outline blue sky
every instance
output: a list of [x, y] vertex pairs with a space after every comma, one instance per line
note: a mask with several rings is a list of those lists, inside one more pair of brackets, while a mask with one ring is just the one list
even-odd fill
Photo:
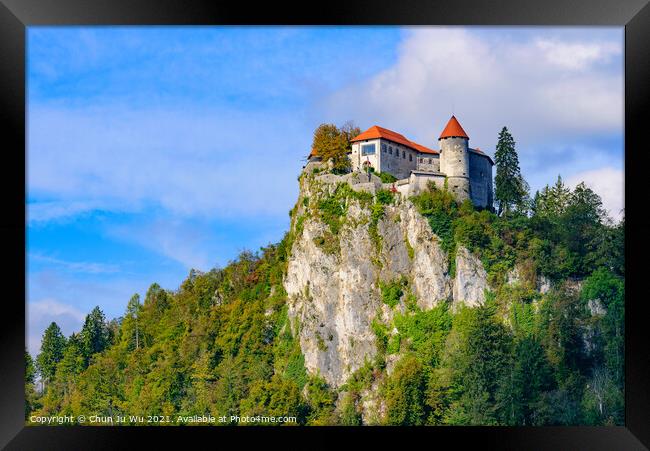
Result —
[[176, 289], [192, 267], [203, 270], [225, 265], [241, 251], [279, 241], [289, 225], [288, 212], [297, 198], [297, 177], [311, 142], [312, 132], [320, 123], [354, 121], [363, 129], [379, 124], [436, 149], [435, 139], [453, 111], [470, 136], [470, 144], [493, 155], [499, 129], [508, 125], [517, 143], [522, 170], [533, 189], [539, 189], [560, 175], [571, 185], [583, 180], [600, 193], [614, 218], [623, 206], [623, 28], [361, 27], [29, 27], [28, 36], [27, 260], [28, 310], [27, 340], [30, 352], [37, 352], [44, 327], [55, 320], [67, 335], [80, 328], [83, 318], [97, 304], [110, 318], [122, 315], [129, 297], [156, 282], [168, 289]]

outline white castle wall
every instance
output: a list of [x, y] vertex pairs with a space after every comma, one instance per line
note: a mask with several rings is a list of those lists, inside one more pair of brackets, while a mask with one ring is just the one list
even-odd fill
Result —
[[418, 153], [411, 148], [386, 140], [381, 140], [381, 163], [380, 172], [387, 172], [400, 179], [409, 177], [412, 170], [416, 169]]
[[470, 198], [471, 194], [470, 187], [469, 171], [468, 139], [457, 137], [444, 138], [439, 140], [440, 150], [440, 172], [444, 173], [448, 178], [448, 189], [453, 192], [460, 201]]
[[[377, 171], [380, 166], [380, 146], [379, 139], [370, 140], [352, 143], [352, 150], [350, 158], [351, 158], [352, 166], [353, 171], [362, 170], [364, 162], [369, 161], [372, 167]], [[374, 155], [361, 155], [361, 147], [367, 144], [375, 144], [375, 151]]]
[[[447, 181], [447, 188], [454, 193], [459, 201], [470, 198], [476, 207], [493, 206], [492, 164], [487, 156], [476, 152], [468, 147], [468, 139], [453, 137], [439, 140], [440, 155], [424, 154], [402, 145], [381, 138], [353, 143], [350, 156], [353, 171], [363, 170], [363, 163], [368, 160], [376, 171], [390, 173], [399, 180], [396, 184], [397, 190], [405, 196], [411, 196], [427, 188], [427, 183], [431, 180], [440, 188], [444, 187], [445, 178]], [[365, 144], [375, 144], [375, 155], [361, 156], [361, 146]]]

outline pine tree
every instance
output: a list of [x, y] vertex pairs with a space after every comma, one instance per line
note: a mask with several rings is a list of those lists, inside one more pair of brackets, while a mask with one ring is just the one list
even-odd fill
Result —
[[496, 173], [495, 180], [495, 199], [498, 203], [498, 214], [507, 214], [512, 211], [513, 207], [517, 207], [520, 209], [525, 205], [527, 194], [527, 185], [521, 174], [520, 170], [518, 157], [515, 147], [515, 141], [505, 126], [500, 132], [495, 154]]
[[42, 339], [41, 348], [41, 352], [37, 357], [37, 363], [38, 369], [43, 381], [44, 386], [54, 377], [58, 362], [62, 359], [64, 350], [66, 345], [66, 340], [59, 327], [55, 322], [52, 322], [45, 331]]
[[25, 349], [25, 383], [33, 383], [35, 379], [36, 368], [35, 367], [34, 362], [30, 354]]
[[135, 349], [139, 349], [141, 341], [140, 334], [139, 318], [142, 311], [142, 306], [140, 302], [140, 296], [136, 293], [131, 298], [128, 304], [124, 323], [123, 325], [124, 329], [130, 329], [126, 332], [130, 335], [126, 338], [130, 343], [133, 339], [133, 345]]
[[57, 367], [57, 379], [61, 379], [61, 377], [75, 376], [85, 369], [85, 363], [82, 351], [82, 343], [79, 334], [73, 333], [67, 341], [65, 349], [62, 358]]
[[26, 348], [25, 351], [25, 420], [29, 417], [31, 413], [36, 407], [37, 399], [34, 384], [36, 376], [36, 367], [34, 361]]
[[91, 356], [104, 350], [110, 343], [109, 330], [103, 313], [97, 305], [88, 316], [87, 315], [80, 335], [84, 357], [87, 365], [88, 364]]
[[571, 198], [571, 190], [565, 186], [559, 174], [554, 186], [545, 186], [542, 191], [536, 193], [533, 203], [533, 212], [536, 216], [556, 221], [559, 218], [565, 213]]

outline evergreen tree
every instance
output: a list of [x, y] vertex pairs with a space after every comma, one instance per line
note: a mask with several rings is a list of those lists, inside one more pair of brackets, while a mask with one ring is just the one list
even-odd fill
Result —
[[386, 388], [386, 397], [387, 419], [388, 424], [395, 425], [423, 425], [426, 418], [425, 401], [426, 381], [422, 365], [414, 356], [405, 356], [396, 366], [394, 372], [388, 381]]
[[312, 376], [305, 387], [306, 396], [309, 407], [309, 412], [308, 425], [330, 425], [334, 423], [335, 419], [333, 414], [336, 400], [335, 395], [322, 377]]
[[37, 364], [39, 372], [43, 381], [44, 385], [53, 379], [58, 362], [62, 359], [64, 350], [66, 345], [66, 340], [59, 327], [55, 322], [52, 322], [45, 331], [41, 343], [41, 352], [37, 357]]
[[495, 305], [487, 304], [470, 311], [467, 321], [462, 327], [462, 340], [449, 357], [453, 369], [454, 389], [458, 390], [459, 396], [453, 405], [450, 415], [453, 423], [471, 425], [495, 425], [499, 423], [499, 408], [505, 404], [499, 396], [504, 393], [500, 386], [506, 383], [511, 365], [511, 338], [506, 328], [495, 317]]
[[565, 186], [559, 174], [554, 186], [545, 186], [542, 191], [536, 193], [533, 203], [533, 212], [535, 216], [556, 220], [565, 213], [570, 201], [571, 195], [570, 189]]
[[30, 354], [25, 349], [25, 384], [33, 384], [35, 380], [36, 368], [33, 360]]
[[504, 406], [507, 420], [506, 424], [515, 425], [539, 425], [536, 411], [544, 392], [548, 391], [553, 387], [552, 370], [546, 358], [544, 349], [538, 341], [531, 337], [526, 337], [516, 343], [514, 351], [514, 364], [512, 370], [512, 382], [509, 395], [512, 401], [510, 406]]
[[103, 313], [97, 305], [86, 318], [80, 334], [83, 353], [86, 364], [88, 364], [91, 356], [104, 350], [110, 343], [110, 332]]
[[83, 353], [83, 346], [79, 334], [73, 333], [67, 341], [65, 349], [62, 358], [57, 367], [57, 379], [64, 379], [68, 377], [74, 377], [82, 372], [85, 368], [85, 361]]
[[142, 310], [142, 305], [140, 302], [140, 296], [136, 293], [131, 298], [128, 303], [125, 317], [122, 326], [124, 333], [123, 339], [127, 340], [130, 349], [138, 349], [142, 346], [141, 341], [141, 325], [139, 324], [139, 320]]
[[624, 308], [624, 293], [625, 289], [623, 279], [601, 267], [585, 280], [581, 293], [582, 301], [600, 302], [606, 311], [599, 325], [605, 340], [603, 352], [605, 366], [612, 376], [614, 382], [622, 389], [624, 380], [624, 333], [625, 329]]
[[153, 283], [149, 288], [146, 293], [144, 303], [144, 307], [155, 312], [154, 317], [160, 316], [158, 315], [169, 307], [169, 299], [165, 290], [161, 288], [159, 284]]
[[576, 255], [577, 261], [573, 269], [574, 275], [583, 276], [589, 274], [595, 269], [594, 262], [596, 256], [591, 254], [596, 253], [604, 231], [603, 223], [606, 218], [606, 213], [603, 208], [601, 198], [584, 184], [580, 182], [570, 195], [568, 204], [564, 213], [561, 218], [560, 231], [561, 238], [570, 252]]
[[527, 185], [521, 174], [520, 170], [518, 157], [515, 147], [515, 141], [505, 126], [499, 134], [495, 155], [496, 172], [495, 181], [495, 199], [498, 204], [498, 214], [507, 214], [517, 207], [521, 208], [526, 204], [527, 190]]
[[36, 369], [35, 364], [29, 352], [25, 348], [25, 419], [27, 419], [32, 411], [34, 410], [36, 401], [36, 396], [35, 392], [34, 385], [36, 374]]

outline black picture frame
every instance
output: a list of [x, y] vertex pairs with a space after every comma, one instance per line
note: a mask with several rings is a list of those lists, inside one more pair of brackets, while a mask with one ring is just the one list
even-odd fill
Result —
[[[292, 435], [323, 434], [323, 441], [309, 444], [338, 446], [337, 441], [353, 437], [383, 443], [387, 433], [407, 438], [406, 444], [416, 445], [414, 433], [422, 447], [448, 440], [461, 449], [471, 440], [483, 448], [514, 449], [647, 449], [650, 445], [650, 329], [644, 307], [647, 302], [643, 284], [645, 256], [650, 255], [647, 234], [650, 224], [644, 211], [644, 164], [648, 146], [642, 143], [648, 123], [648, 100], [650, 96], [650, 7], [647, 0], [505, 0], [491, 2], [476, 0], [437, 1], [415, 0], [365, 2], [346, 0], [334, 0], [318, 5], [265, 3], [167, 0], [93, 1], [0, 0], [0, 110], [5, 170], [0, 178], [2, 203], [0, 237], [3, 260], [2, 283], [4, 294], [0, 332], [2, 359], [0, 363], [0, 445], [12, 449], [126, 449], [145, 433], [148, 440], [168, 442], [171, 434], [223, 445], [224, 434], [243, 442], [260, 436], [270, 443], [275, 439], [286, 443], [290, 435], [293, 443], [302, 448]], [[187, 25], [191, 24], [346, 25], [604, 25], [625, 27], [625, 89], [626, 257], [628, 272], [626, 279], [626, 362], [625, 427], [513, 427], [358, 428], [175, 428], [153, 431], [149, 428], [91, 427], [24, 427], [25, 281], [25, 170], [26, 134], [25, 59], [26, 27], [41, 25]], [[346, 437], [332, 440], [332, 430]]]

